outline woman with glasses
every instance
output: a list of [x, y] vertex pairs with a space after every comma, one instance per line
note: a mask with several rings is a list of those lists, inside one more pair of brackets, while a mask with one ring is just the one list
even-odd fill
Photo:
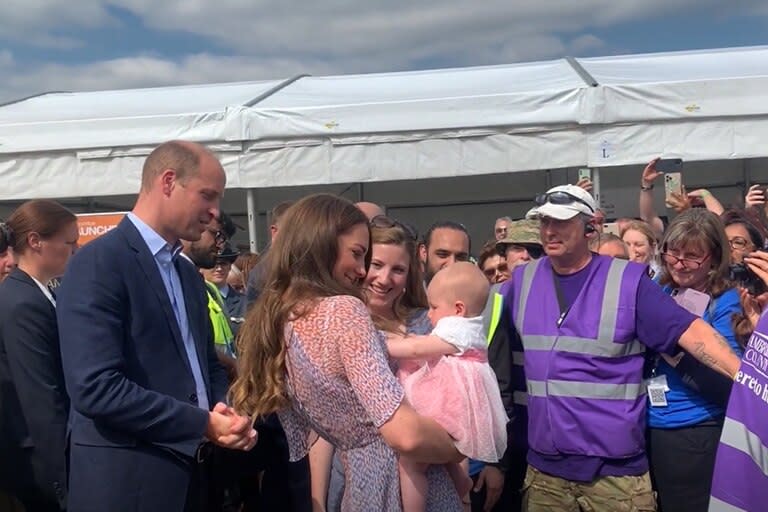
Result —
[[733, 210], [728, 210], [720, 215], [725, 227], [725, 231], [731, 251], [731, 264], [742, 263], [744, 256], [749, 253], [763, 248], [763, 237], [760, 232], [746, 216], [743, 211]]
[[[682, 352], [673, 358], [665, 355], [652, 357], [650, 361], [648, 421], [648, 449], [651, 475], [658, 494], [661, 510], [671, 512], [682, 510], [694, 512], [707, 510], [716, 449], [720, 435], [731, 381], [695, 362], [691, 356]], [[733, 328], [733, 317], [741, 312], [738, 291], [728, 283], [730, 256], [729, 245], [722, 222], [718, 216], [704, 209], [690, 209], [676, 217], [669, 225], [661, 245], [662, 261], [659, 283], [683, 307], [700, 316], [721, 334], [736, 353], [741, 354], [742, 349], [736, 341]]]

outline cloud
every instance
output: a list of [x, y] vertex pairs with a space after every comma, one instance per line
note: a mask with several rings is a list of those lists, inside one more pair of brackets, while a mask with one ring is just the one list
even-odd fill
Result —
[[32, 46], [66, 49], [80, 46], [85, 43], [76, 38], [62, 35], [60, 31], [82, 28], [91, 28], [108, 25], [115, 22], [106, 9], [105, 2], [98, 0], [79, 0], [75, 1], [53, 0], [1, 0], [0, 5], [0, 38]]
[[127, 12], [146, 28], [165, 33], [176, 31], [211, 42], [212, 51], [178, 57], [161, 54], [162, 47], [100, 61], [83, 63], [23, 62], [0, 53], [0, 64], [5, 66], [4, 80], [0, 82], [0, 99], [23, 96], [46, 90], [85, 90], [288, 77], [303, 72], [319, 75], [408, 70], [434, 66], [469, 66], [549, 59], [598, 52], [613, 53], [617, 50], [595, 35], [602, 29], [624, 23], [644, 23], [663, 16], [683, 16], [690, 12], [728, 16], [764, 9], [764, 0], [736, 0], [725, 11], [720, 0], [545, 0], [486, 0], [469, 4], [463, 0], [426, 0], [419, 2], [400, 0], [338, 0], [321, 2], [306, 0], [220, 0], [213, 2], [198, 0], [112, 0], [108, 3], [98, 0], [1, 0], [0, 7], [0, 40], [12, 41], [17, 47], [25, 45], [73, 48], [86, 43], [88, 29], [120, 24], [118, 8]]
[[[306, 71], [307, 64], [318, 74], [330, 74], [332, 70], [322, 62], [310, 63], [294, 61], [287, 59], [263, 59], [241, 56], [219, 56], [208, 54], [194, 54], [177, 61], [149, 55], [115, 59], [79, 65], [48, 64], [15, 71], [7, 74], [6, 79], [0, 83], [0, 102], [7, 101], [46, 91], [80, 91], [147, 87], [154, 86], [259, 80], [264, 79], [286, 78]], [[10, 52], [0, 52], [0, 68], [13, 66], [13, 58]]]

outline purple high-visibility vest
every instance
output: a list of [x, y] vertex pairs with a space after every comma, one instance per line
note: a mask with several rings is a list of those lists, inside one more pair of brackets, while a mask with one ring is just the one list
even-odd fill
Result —
[[636, 338], [635, 326], [637, 289], [645, 268], [641, 265], [594, 254], [584, 285], [562, 319], [554, 281], [555, 277], [549, 258], [545, 257], [515, 270], [511, 317], [521, 337], [524, 350], [524, 368], [527, 381], [529, 426], [528, 439], [530, 448], [542, 454], [559, 455], [581, 455], [615, 459], [635, 456], [644, 453], [645, 435], [646, 396], [642, 376], [645, 348]]
[[709, 508], [710, 512], [732, 512], [736, 511], [759, 512], [768, 511], [768, 314], [763, 314], [747, 346], [731, 392], [716, 459]]

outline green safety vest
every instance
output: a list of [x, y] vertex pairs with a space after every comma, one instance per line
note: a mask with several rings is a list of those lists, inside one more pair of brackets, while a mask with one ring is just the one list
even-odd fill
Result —
[[208, 304], [209, 314], [214, 333], [214, 341], [216, 345], [223, 345], [228, 351], [232, 352], [234, 338], [225, 309], [224, 302], [222, 297], [217, 287], [212, 283], [206, 281], [206, 285], [208, 290]]

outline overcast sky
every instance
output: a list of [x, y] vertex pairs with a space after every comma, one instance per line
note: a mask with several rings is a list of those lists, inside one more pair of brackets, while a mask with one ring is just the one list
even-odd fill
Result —
[[0, 0], [0, 102], [53, 89], [70, 91], [283, 78], [299, 73], [319, 75], [377, 72], [493, 64], [552, 59], [568, 56], [593, 56], [768, 44], [768, 0], [477, 0], [473, 2], [454, 0], [310, 0], [21, 0]]

